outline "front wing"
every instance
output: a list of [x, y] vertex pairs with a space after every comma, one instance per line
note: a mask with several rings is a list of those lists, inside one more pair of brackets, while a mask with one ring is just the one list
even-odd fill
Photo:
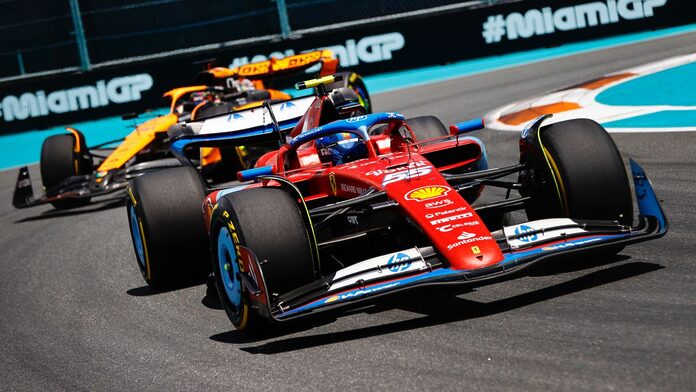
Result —
[[13, 206], [19, 209], [31, 207], [67, 199], [82, 199], [114, 194], [114, 198], [121, 197], [125, 200], [125, 190], [130, 179], [148, 172], [165, 168], [182, 166], [178, 160], [170, 158], [136, 164], [123, 169], [112, 170], [100, 177], [93, 175], [78, 175], [69, 177], [51, 189], [47, 189], [45, 194], [37, 199], [34, 194], [32, 181], [27, 167], [20, 167], [13, 197]]
[[429, 285], [458, 284], [482, 285], [494, 282], [540, 260], [565, 256], [574, 252], [610, 247], [617, 247], [658, 238], [666, 234], [668, 227], [667, 220], [660, 206], [652, 186], [641, 167], [632, 160], [630, 161], [639, 213], [638, 224], [633, 227], [622, 226], [615, 222], [579, 221], [568, 219], [549, 219], [524, 223], [527, 231], [516, 234], [511, 226], [493, 234], [504, 253], [504, 259], [494, 266], [472, 270], [454, 270], [446, 267], [432, 247], [412, 248], [366, 260], [340, 270], [332, 275], [301, 287], [280, 297], [278, 301], [272, 302], [266, 287], [259, 262], [251, 250], [240, 246], [241, 260], [243, 265], [242, 282], [247, 290], [252, 307], [262, 315], [275, 322], [281, 322], [333, 309], [404, 290]]

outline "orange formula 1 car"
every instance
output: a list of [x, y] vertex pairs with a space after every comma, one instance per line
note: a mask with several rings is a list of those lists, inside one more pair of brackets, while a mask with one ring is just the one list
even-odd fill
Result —
[[[69, 133], [50, 136], [44, 141], [41, 152], [40, 167], [45, 196], [35, 198], [27, 166], [20, 168], [12, 204], [18, 209], [49, 203], [59, 210], [87, 205], [95, 197], [119, 192], [118, 197], [124, 197], [128, 180], [153, 170], [181, 165], [176, 159], [170, 157], [167, 130], [175, 124], [261, 106], [265, 101], [278, 102], [292, 99], [290, 95], [282, 91], [267, 88], [266, 84], [270, 81], [307, 70], [311, 67], [320, 67], [319, 76], [334, 74], [339, 62], [330, 50], [319, 50], [279, 59], [273, 59], [232, 68], [214, 68], [198, 74], [201, 85], [177, 88], [165, 93], [163, 97], [171, 99], [169, 113], [143, 122], [115, 148], [103, 148], [119, 140], [87, 148], [84, 134], [73, 128], [65, 128]], [[236, 170], [252, 165], [243, 146], [238, 146], [228, 152], [217, 148], [201, 148], [200, 166], [212, 176], [232, 162]], [[349, 87], [358, 93], [363, 104], [369, 111], [369, 96], [360, 75], [345, 71], [340, 87]], [[126, 115], [123, 119], [134, 118], [138, 115]]]

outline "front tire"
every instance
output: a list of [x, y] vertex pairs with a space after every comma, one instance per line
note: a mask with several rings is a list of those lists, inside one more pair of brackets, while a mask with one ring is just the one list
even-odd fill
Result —
[[[549, 212], [560, 211], [562, 216], [579, 219], [605, 220], [616, 221], [629, 227], [632, 223], [633, 217], [632, 194], [626, 170], [620, 152], [610, 136], [602, 126], [590, 119], [576, 119], [552, 124], [541, 129], [540, 137], [543, 153], [548, 164], [549, 178], [544, 191], [547, 197], [540, 197], [553, 203], [537, 203], [527, 210], [532, 219], [555, 217]], [[554, 202], [558, 208], [553, 208]]]
[[186, 284], [202, 282], [210, 271], [208, 240], [203, 219], [202, 203], [206, 195], [203, 184], [195, 168], [184, 166], [152, 172], [136, 178], [129, 183], [128, 193], [127, 210], [132, 239], [139, 268], [147, 284], [158, 289], [169, 289], [179, 287]]
[[414, 133], [417, 141], [421, 141], [445, 136], [449, 136], [449, 132], [443, 123], [435, 116], [420, 116], [407, 119], [406, 123], [410, 126]]
[[[93, 169], [91, 157], [89, 155], [82, 134], [76, 131], [80, 139], [79, 142], [74, 134], [63, 134], [51, 136], [45, 139], [41, 149], [40, 168], [43, 186], [47, 191], [56, 186], [71, 176], [91, 174]], [[50, 203], [57, 209], [66, 209], [79, 207], [89, 204], [91, 198], [73, 198], [54, 201]]]
[[220, 199], [213, 215], [211, 226], [212, 257], [213, 261], [212, 266], [220, 299], [229, 319], [238, 330], [250, 330], [264, 323], [262, 316], [250, 308], [249, 295], [242, 285], [239, 275], [243, 270], [237, 257], [237, 246], [243, 246], [253, 251], [261, 265], [267, 289], [271, 298], [288, 292], [314, 280], [315, 273], [310, 239], [298, 203], [285, 191], [275, 188], [255, 188], [227, 194]]

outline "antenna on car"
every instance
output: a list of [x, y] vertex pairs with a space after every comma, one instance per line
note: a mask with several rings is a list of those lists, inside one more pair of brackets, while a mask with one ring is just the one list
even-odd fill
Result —
[[264, 100], [263, 104], [263, 108], [268, 111], [273, 126], [278, 135], [280, 143], [281, 147], [285, 142], [280, 128], [276, 118], [273, 112], [270, 100]]
[[327, 96], [326, 85], [335, 83], [343, 80], [343, 75], [339, 74], [334, 74], [319, 78], [302, 81], [295, 84], [295, 87], [297, 90], [301, 90], [309, 88], [316, 87], [318, 96]]

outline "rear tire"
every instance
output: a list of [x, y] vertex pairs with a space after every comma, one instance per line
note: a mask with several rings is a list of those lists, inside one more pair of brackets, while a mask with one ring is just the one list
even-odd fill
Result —
[[444, 124], [435, 116], [421, 116], [407, 119], [406, 122], [412, 129], [418, 141], [421, 141], [450, 135]]
[[326, 86], [326, 90], [329, 91], [343, 87], [349, 88], [357, 94], [361, 103], [365, 109], [365, 113], [368, 114], [372, 113], [372, 106], [371, 99], [365, 84], [360, 75], [354, 72], [339, 72], [344, 77], [341, 81], [330, 84]]
[[147, 284], [159, 289], [169, 289], [179, 287], [186, 284], [203, 282], [210, 270], [208, 239], [204, 224], [202, 203], [206, 195], [204, 187], [196, 168], [185, 166], [157, 171], [136, 178], [129, 183], [127, 209], [130, 229], [139, 268]]
[[[77, 143], [76, 137], [72, 134], [61, 134], [51, 136], [45, 139], [41, 149], [40, 168], [42, 178], [42, 182], [45, 190], [49, 190], [68, 178], [74, 176], [91, 174], [93, 169], [92, 166], [91, 158], [87, 152], [87, 148], [84, 141], [84, 137], [80, 134], [80, 144], [79, 153], [75, 151]], [[58, 200], [50, 203], [57, 209], [66, 209], [79, 207], [89, 204], [91, 198], [70, 199]]]
[[255, 188], [227, 194], [218, 201], [218, 207], [213, 214], [211, 235], [213, 267], [217, 287], [221, 302], [230, 320], [237, 329], [244, 330], [264, 323], [261, 315], [249, 308], [248, 294], [241, 284], [238, 276], [240, 269], [235, 251], [236, 245], [241, 245], [253, 251], [262, 266], [267, 289], [271, 297], [283, 294], [314, 280], [314, 269], [311, 245], [300, 209], [296, 201], [285, 191], [275, 188]]

